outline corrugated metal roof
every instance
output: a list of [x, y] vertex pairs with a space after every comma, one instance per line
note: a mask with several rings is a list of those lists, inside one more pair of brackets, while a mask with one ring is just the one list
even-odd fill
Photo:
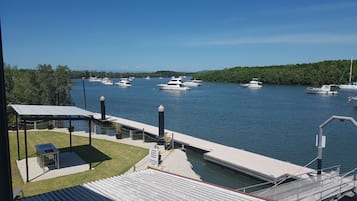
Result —
[[205, 183], [200, 181], [194, 180], [160, 171], [151, 169], [141, 171], [91, 182], [83, 185], [51, 192], [40, 195], [22, 199], [20, 200], [29, 201], [52, 200], [127, 200], [161, 200], [165, 201], [170, 200], [190, 200], [205, 201], [209, 200], [256, 201], [263, 201], [264, 199], [245, 194], [239, 192]]
[[17, 114], [22, 116], [26, 115], [37, 116], [81, 116], [88, 117], [93, 116], [93, 113], [89, 111], [73, 106], [63, 106], [43, 105], [24, 105], [10, 104], [9, 106], [13, 108], [17, 113]]

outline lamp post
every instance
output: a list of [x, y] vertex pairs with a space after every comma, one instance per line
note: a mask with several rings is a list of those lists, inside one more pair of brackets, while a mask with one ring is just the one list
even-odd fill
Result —
[[164, 109], [163, 105], [160, 105], [158, 108], [158, 113], [159, 127], [159, 131], [158, 135], [159, 141], [160, 142], [163, 140], [164, 136]]
[[317, 155], [317, 174], [319, 175], [321, 174], [322, 164], [323, 152], [323, 148], [325, 148], [326, 137], [324, 136], [323, 135], [323, 128], [328, 124], [334, 120], [337, 119], [343, 121], [347, 120], [352, 122], [354, 126], [356, 126], [357, 128], [357, 123], [352, 117], [340, 116], [333, 115], [319, 126], [319, 133], [317, 137], [316, 138], [317, 140], [316, 145], [318, 150]]

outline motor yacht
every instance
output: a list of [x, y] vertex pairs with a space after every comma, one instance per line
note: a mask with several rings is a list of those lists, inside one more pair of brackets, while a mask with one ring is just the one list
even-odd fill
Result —
[[336, 95], [338, 94], [337, 87], [338, 89], [338, 85], [322, 85], [322, 87], [308, 87], [306, 88], [306, 92], [310, 94], [314, 94], [329, 95]]
[[109, 77], [104, 77], [101, 82], [103, 83], [101, 84], [108, 85], [113, 85], [113, 81], [108, 78]]
[[243, 87], [252, 88], [261, 88], [262, 86], [262, 82], [259, 81], [258, 78], [254, 78], [250, 81], [248, 82], [250, 83], [246, 83], [240, 85]]
[[197, 87], [202, 85], [201, 82], [195, 82], [192, 80], [187, 81], [183, 82], [184, 85], [188, 87]]
[[88, 80], [90, 81], [88, 82], [102, 82], [102, 79], [95, 76], [90, 76]]
[[129, 79], [127, 78], [122, 78], [120, 81], [115, 83], [117, 85], [121, 87], [128, 87], [132, 86], [132, 85]]
[[182, 79], [181, 77], [175, 78], [177, 77], [172, 77], [170, 81], [166, 84], [158, 84], [159, 89], [164, 90], [176, 90], [183, 91], [190, 90], [190, 88], [184, 85], [182, 81]]

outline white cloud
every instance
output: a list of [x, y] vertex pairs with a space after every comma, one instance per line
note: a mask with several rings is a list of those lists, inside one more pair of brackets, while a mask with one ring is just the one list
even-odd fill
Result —
[[233, 39], [210, 40], [202, 41], [186, 42], [185, 45], [190, 46], [230, 46], [248, 44], [333, 44], [331, 43], [338, 44], [357, 44], [357, 35], [338, 35], [316, 34], [292, 34], [290, 35], [281, 35], [262, 37], [244, 37]]
[[317, 5], [311, 5], [304, 8], [304, 9], [312, 11], [331, 11], [338, 10], [355, 9], [357, 6], [357, 2], [336, 2], [332, 3], [324, 3]]

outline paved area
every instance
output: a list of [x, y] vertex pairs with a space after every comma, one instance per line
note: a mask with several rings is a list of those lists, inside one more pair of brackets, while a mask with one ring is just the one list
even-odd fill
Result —
[[[116, 136], [111, 136], [99, 134], [93, 134], [92, 132], [92, 137], [99, 139], [107, 140], [120, 143], [127, 144], [148, 149], [155, 147], [155, 146], [159, 148], [161, 156], [162, 162], [158, 167], [152, 166], [150, 163], [148, 155], [132, 167], [127, 173], [145, 169], [149, 167], [158, 169], [175, 174], [183, 176], [194, 179], [200, 180], [200, 176], [193, 171], [192, 165], [188, 160], [185, 152], [184, 152], [179, 149], [165, 150], [163, 146], [158, 146], [153, 142], [143, 142], [143, 140], [133, 140], [130, 138], [116, 139]], [[81, 131], [77, 132], [74, 132], [71, 134], [88, 137], [88, 133]]]
[[[59, 163], [60, 169], [50, 169], [47, 167], [41, 168], [37, 161], [37, 158], [35, 157], [28, 158], [28, 163], [29, 181], [31, 182], [43, 180], [57, 177], [62, 176], [73, 174], [89, 170], [89, 164], [86, 164], [78, 155], [72, 152], [59, 153]], [[16, 162], [23, 180], [26, 184], [26, 161], [27, 160], [23, 159]]]

